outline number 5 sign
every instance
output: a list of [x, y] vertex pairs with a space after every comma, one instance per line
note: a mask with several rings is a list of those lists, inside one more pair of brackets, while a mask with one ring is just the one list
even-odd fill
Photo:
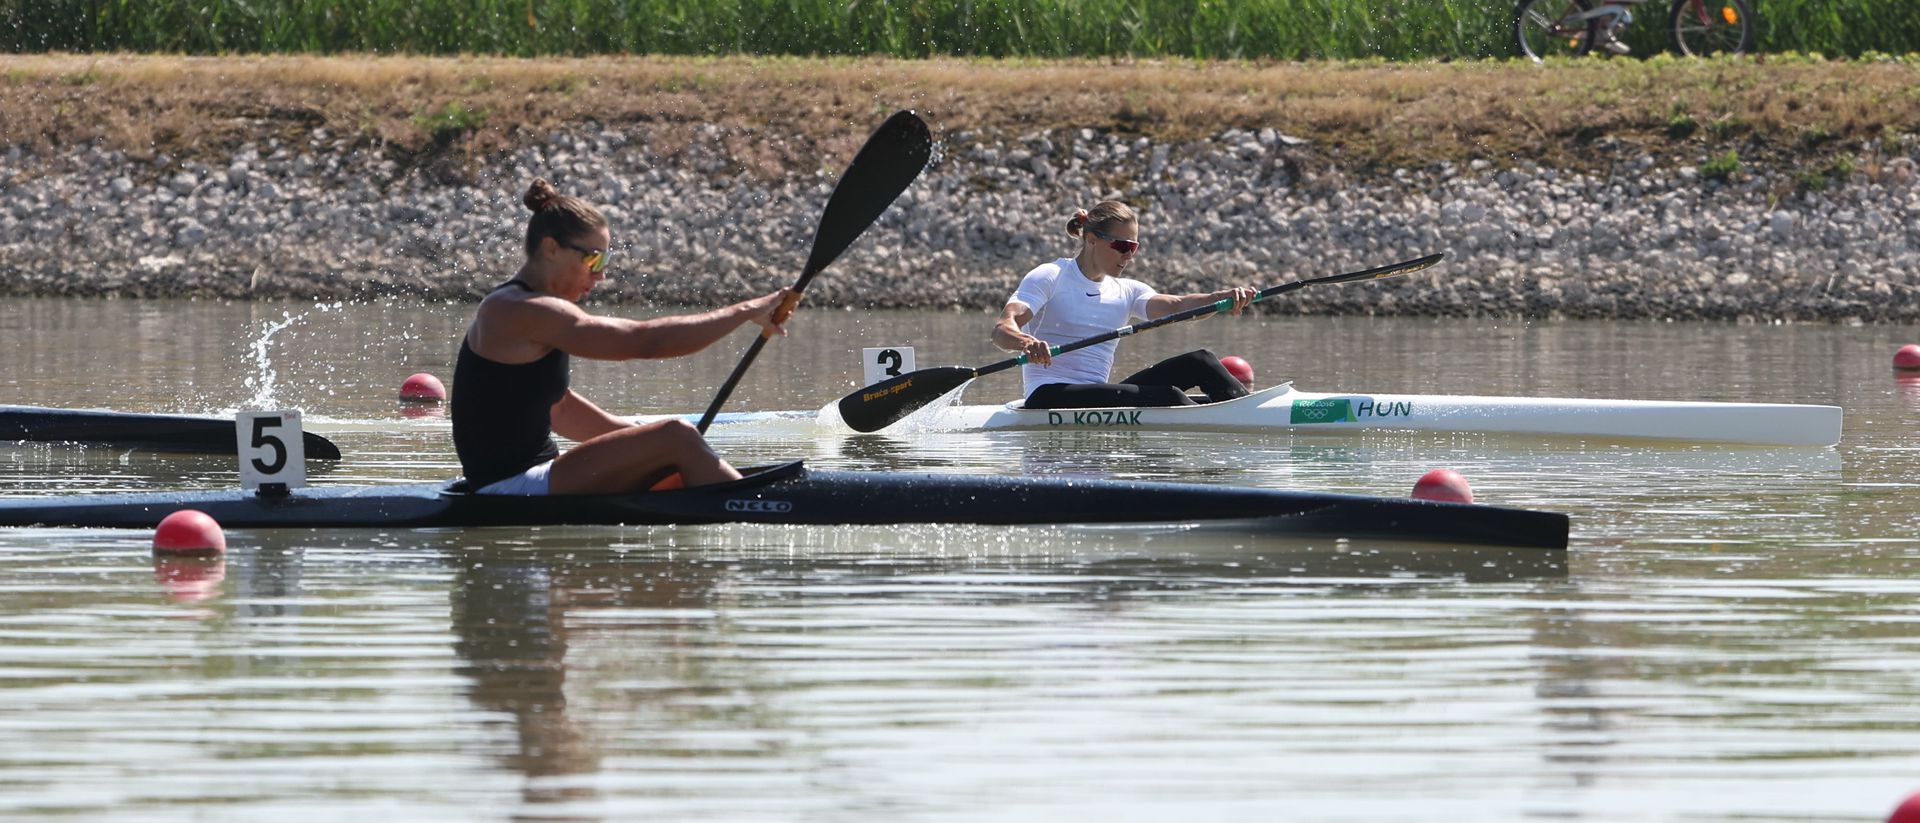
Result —
[[241, 412], [237, 417], [236, 433], [240, 466], [240, 478], [243, 489], [254, 490], [267, 483], [283, 484], [287, 489], [303, 487], [305, 478], [305, 458], [300, 411]]

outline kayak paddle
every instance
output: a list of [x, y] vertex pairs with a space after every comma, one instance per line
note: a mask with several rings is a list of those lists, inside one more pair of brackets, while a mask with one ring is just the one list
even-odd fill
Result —
[[[849, 394], [838, 401], [839, 413], [848, 426], [859, 432], [873, 432], [892, 424], [970, 380], [1027, 363], [1029, 358], [1023, 354], [999, 362], [974, 368], [951, 366], [917, 370], [876, 383]], [[1444, 252], [1366, 270], [1295, 281], [1268, 288], [1257, 293], [1252, 302], [1310, 286], [1389, 278], [1414, 273], [1436, 264], [1446, 256]], [[1231, 309], [1234, 301], [1226, 299], [1217, 302], [1116, 329], [1049, 349], [1051, 355], [1058, 355], [1173, 323], [1210, 315]]]
[[[810, 256], [802, 273], [772, 317], [775, 324], [783, 323], [790, 317], [810, 280], [850, 246], [914, 180], [930, 160], [932, 140], [928, 126], [910, 110], [895, 113], [869, 137], [833, 190], [816, 231]], [[703, 434], [773, 332], [769, 329], [756, 337], [696, 425]]]

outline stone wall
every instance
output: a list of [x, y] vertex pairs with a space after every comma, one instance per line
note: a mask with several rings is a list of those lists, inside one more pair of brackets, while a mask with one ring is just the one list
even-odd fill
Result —
[[[1259, 287], [1450, 250], [1449, 263], [1411, 278], [1301, 290], [1267, 304], [1267, 311], [1313, 313], [1900, 322], [1920, 321], [1920, 189], [1912, 153], [1827, 178], [1804, 169], [1749, 167], [1724, 180], [1613, 147], [1607, 172], [1571, 172], [1526, 164], [1361, 171], [1343, 168], [1336, 152], [1269, 130], [1174, 144], [1074, 129], [1047, 134], [947, 134], [931, 167], [886, 216], [808, 289], [809, 306], [995, 308], [1029, 267], [1072, 251], [1063, 225], [1074, 209], [1109, 197], [1141, 209], [1145, 250], [1130, 273], [1169, 293], [1241, 284]], [[792, 283], [805, 261], [815, 223], [846, 157], [822, 157], [811, 173], [766, 181], [728, 154], [720, 127], [702, 126], [694, 141], [657, 151], [645, 130], [589, 126], [474, 169], [414, 164], [320, 129], [294, 144], [266, 138], [216, 163], [134, 159], [86, 146], [48, 157], [12, 148], [0, 160], [0, 292], [40, 295], [473, 299], [512, 274], [520, 260], [525, 213], [518, 197], [536, 174], [603, 206], [614, 226], [612, 278], [592, 299], [705, 306]]]

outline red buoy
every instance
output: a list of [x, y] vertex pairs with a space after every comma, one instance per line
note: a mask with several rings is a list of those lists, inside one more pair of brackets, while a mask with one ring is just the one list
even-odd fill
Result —
[[1473, 503], [1473, 496], [1469, 483], [1463, 476], [1450, 469], [1435, 469], [1422, 476], [1413, 487], [1411, 498], [1445, 502]]
[[222, 529], [214, 519], [202, 512], [190, 509], [182, 509], [167, 516], [158, 525], [153, 536], [153, 551], [158, 554], [218, 554], [226, 550], [226, 543]]
[[1894, 810], [1888, 819], [1887, 823], [1920, 823], [1920, 791], [1906, 798], [1906, 799], [1899, 807]]
[[1893, 359], [1893, 368], [1902, 371], [1920, 371], [1920, 344], [1908, 344], [1900, 347], [1895, 353]]
[[405, 379], [399, 391], [399, 399], [406, 402], [433, 403], [447, 400], [447, 392], [442, 382], [432, 374], [422, 372], [413, 374]]
[[1255, 375], [1253, 369], [1248, 361], [1238, 356], [1228, 356], [1221, 359], [1221, 363], [1229, 373], [1244, 385], [1250, 386], [1254, 383]]

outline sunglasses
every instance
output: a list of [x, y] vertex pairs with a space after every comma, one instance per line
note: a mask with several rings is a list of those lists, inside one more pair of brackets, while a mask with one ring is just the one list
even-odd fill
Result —
[[1133, 240], [1119, 239], [1099, 231], [1088, 229], [1089, 233], [1105, 242], [1115, 251], [1124, 255], [1136, 253], [1142, 245], [1141, 241]]
[[610, 249], [597, 249], [581, 247], [568, 242], [555, 240], [561, 245], [583, 255], [583, 263], [594, 273], [600, 273], [605, 269], [610, 252]]

